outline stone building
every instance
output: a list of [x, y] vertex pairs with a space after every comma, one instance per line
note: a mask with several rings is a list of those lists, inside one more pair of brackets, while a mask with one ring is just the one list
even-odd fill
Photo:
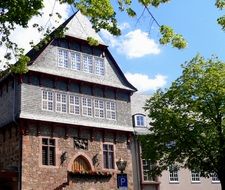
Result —
[[[62, 24], [60, 28], [67, 28], [64, 38], [57, 38], [51, 33], [52, 40], [38, 50], [32, 49], [28, 54], [31, 59], [28, 67], [29, 71], [22, 75], [7, 74], [1, 78], [0, 83], [0, 164], [0, 189], [39, 190], [56, 190], [61, 189], [92, 190], [117, 189], [117, 176], [118, 170], [115, 163], [120, 157], [127, 161], [126, 173], [128, 177], [128, 190], [134, 189], [134, 175], [132, 166], [134, 153], [134, 147], [130, 97], [136, 90], [127, 80], [101, 38], [96, 34], [87, 18], [78, 11]], [[86, 40], [90, 35], [99, 41], [99, 46], [90, 46]]]

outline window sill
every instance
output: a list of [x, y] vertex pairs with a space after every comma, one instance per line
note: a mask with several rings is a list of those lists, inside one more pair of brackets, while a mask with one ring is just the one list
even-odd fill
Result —
[[191, 181], [192, 184], [201, 184], [201, 181]]
[[59, 167], [60, 166], [47, 165], [40, 165], [40, 168], [44, 168], [53, 169], [58, 169]]
[[220, 181], [212, 181], [212, 184], [220, 184]]
[[169, 181], [170, 184], [179, 184], [179, 181]]
[[162, 182], [156, 181], [143, 181], [142, 184], [145, 185], [152, 185], [150, 184], [154, 185], [158, 185]]

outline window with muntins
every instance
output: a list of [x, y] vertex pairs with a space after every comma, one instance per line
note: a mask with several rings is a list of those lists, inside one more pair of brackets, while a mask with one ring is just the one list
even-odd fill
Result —
[[81, 70], [81, 54], [77, 52], [71, 52], [71, 68], [74, 70]]
[[92, 99], [90, 98], [83, 97], [82, 100], [82, 115], [86, 116], [90, 116], [91, 118], [92, 114]]
[[106, 104], [106, 118], [109, 119], [116, 120], [116, 106], [115, 102], [113, 102], [107, 101]]
[[146, 181], [155, 181], [155, 177], [154, 179], [150, 174], [150, 170], [151, 172], [152, 165], [150, 161], [151, 160], [143, 159], [142, 160], [143, 177], [143, 180]]
[[220, 181], [217, 174], [215, 172], [211, 174], [212, 182], [215, 183], [219, 183]]
[[191, 174], [191, 182], [200, 182], [200, 174], [201, 173], [197, 172], [192, 171]]
[[93, 73], [93, 61], [92, 56], [87, 55], [83, 54], [83, 71], [89, 73]]
[[42, 109], [45, 110], [49, 111], [53, 111], [53, 92], [49, 91], [47, 91], [43, 90], [42, 93]]
[[104, 168], [107, 169], [114, 169], [114, 149], [112, 144], [103, 144], [103, 152]]
[[67, 98], [66, 94], [60, 93], [56, 93], [56, 112], [60, 112], [65, 113], [67, 112]]
[[138, 114], [134, 116], [135, 122], [135, 126], [138, 127], [144, 127], [145, 125], [145, 116], [141, 114]]
[[94, 58], [95, 64], [95, 71], [96, 75], [104, 76], [103, 75], [105, 74], [104, 67], [104, 60], [101, 58]]
[[58, 65], [59, 67], [68, 68], [69, 66], [69, 62], [68, 51], [64, 49], [59, 49], [58, 54]]
[[42, 138], [42, 165], [56, 166], [54, 165], [56, 165], [56, 160], [55, 162], [56, 158], [55, 143], [55, 139], [46, 138]]
[[69, 113], [71, 114], [80, 115], [80, 97], [72, 95], [69, 95]]
[[59, 91], [57, 92], [54, 91], [42, 90], [42, 110], [53, 111], [60, 113], [67, 113], [77, 115], [99, 118], [111, 120], [116, 120], [116, 102], [110, 101], [103, 99], [96, 99], [92, 97], [84, 97], [70, 93], [64, 93]]
[[94, 102], [94, 116], [98, 118], [104, 118], [104, 101], [103, 100], [99, 100], [95, 99]]
[[100, 76], [104, 76], [105, 74], [105, 67], [104, 58], [86, 54], [87, 53], [83, 53], [75, 51], [62, 48], [59, 48], [58, 51], [58, 67], [67, 68], [73, 70], [82, 71], [87, 73], [94, 74]]
[[169, 178], [170, 182], [173, 182], [171, 183], [176, 182], [174, 183], [179, 182], [178, 169], [176, 166], [170, 166], [169, 171]]

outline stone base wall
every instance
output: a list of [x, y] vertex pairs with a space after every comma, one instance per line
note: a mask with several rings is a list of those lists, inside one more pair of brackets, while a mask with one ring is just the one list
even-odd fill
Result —
[[[46, 124], [47, 123], [37, 124], [29, 122], [25, 124], [28, 134], [23, 136], [23, 149], [22, 172], [22, 190], [56, 190], [63, 189], [70, 190], [74, 189], [79, 190], [103, 190], [107, 189], [112, 190], [117, 190], [117, 173], [119, 173], [115, 163], [114, 169], [104, 169], [103, 164], [103, 143], [112, 144], [114, 148], [114, 163], [121, 158], [127, 161], [127, 166], [125, 172], [128, 176], [128, 184], [129, 190], [133, 190], [133, 181], [132, 160], [130, 144], [127, 133], [103, 130], [94, 130], [90, 128], [80, 127], [69, 127]], [[90, 163], [92, 172], [97, 172], [110, 173], [112, 177], [101, 177], [95, 176], [90, 178], [86, 176], [77, 178], [75, 177], [68, 176], [68, 171], [72, 171], [72, 165], [74, 161], [78, 156], [83, 156]], [[42, 138], [51, 138], [55, 139], [56, 145], [56, 166], [46, 166], [42, 165]], [[74, 138], [88, 139], [87, 149], [80, 148], [74, 145]], [[62, 154], [67, 152], [67, 156], [64, 162], [61, 161]]]
[[0, 128], [0, 170], [3, 169], [16, 169], [15, 167], [19, 168], [20, 148], [20, 144], [18, 131], [16, 127], [17, 126], [11, 125], [8, 126]]

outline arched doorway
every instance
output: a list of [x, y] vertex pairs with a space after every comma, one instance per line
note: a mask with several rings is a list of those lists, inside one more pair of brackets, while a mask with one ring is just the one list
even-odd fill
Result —
[[82, 171], [86, 172], [90, 172], [92, 170], [91, 167], [90, 163], [89, 162], [84, 156], [81, 155], [79, 156], [73, 161], [72, 167], [71, 171], [72, 169], [72, 172]]

